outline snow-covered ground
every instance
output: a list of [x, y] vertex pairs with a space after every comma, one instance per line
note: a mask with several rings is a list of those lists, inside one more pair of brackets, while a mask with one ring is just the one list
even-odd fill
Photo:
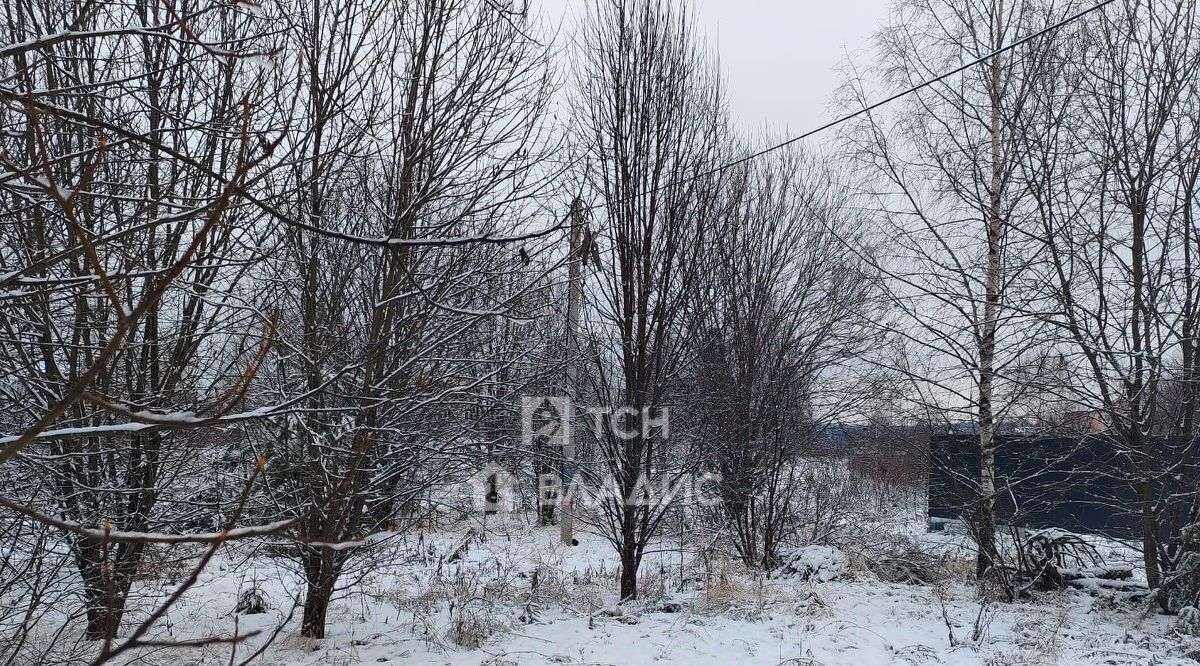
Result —
[[[1047, 593], [1029, 602], [980, 604], [966, 576], [971, 566], [960, 535], [912, 531], [923, 548], [943, 554], [950, 578], [938, 586], [880, 582], [850, 551], [847, 573], [832, 581], [804, 581], [798, 576], [765, 577], [748, 572], [726, 554], [677, 535], [653, 547], [641, 569], [642, 600], [617, 605], [615, 558], [609, 545], [595, 534], [581, 534], [579, 547], [560, 545], [556, 528], [535, 528], [515, 515], [504, 519], [406, 535], [376, 554], [387, 564], [356, 579], [331, 610], [328, 635], [321, 642], [300, 638], [296, 596], [303, 588], [285, 561], [230, 547], [159, 626], [159, 638], [177, 640], [261, 629], [263, 633], [239, 645], [235, 663], [249, 656], [281, 625], [278, 634], [255, 662], [266, 664], [666, 664], [765, 664], [868, 666], [894, 664], [1195, 664], [1200, 642], [1172, 634], [1172, 618], [1148, 612], [1144, 603], [1115, 602], [1076, 591]], [[139, 664], [230, 664], [227, 645], [141, 653]], [[252, 616], [233, 613], [240, 593], [257, 586], [267, 597], [269, 611]], [[467, 551], [452, 564], [449, 560], [470, 529]], [[150, 581], [142, 593], [170, 589], [169, 581]]]

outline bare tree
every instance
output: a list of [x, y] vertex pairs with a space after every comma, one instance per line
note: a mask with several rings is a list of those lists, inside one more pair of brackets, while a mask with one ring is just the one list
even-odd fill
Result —
[[[1002, 399], [1014, 365], [1042, 339], [1034, 320], [1025, 316], [1023, 281], [1033, 257], [1029, 240], [1019, 232], [1025, 199], [1018, 169], [1026, 102], [1037, 80], [1048, 41], [1044, 37], [909, 95], [892, 116], [873, 113], [850, 135], [852, 155], [875, 176], [869, 194], [895, 250], [885, 268], [894, 304], [909, 317], [898, 332], [908, 351], [894, 367], [912, 379], [915, 399], [936, 412], [948, 408], [978, 429], [981, 469], [972, 521], [978, 545], [977, 570], [981, 580], [998, 566], [995, 541], [996, 455], [995, 430], [1009, 405]], [[892, 24], [879, 37], [882, 79], [887, 90], [902, 89], [937, 78], [948, 66], [982, 57], [1060, 18], [1049, 4], [1023, 0], [982, 0], [960, 3], [937, 0], [903, 0], [894, 11]], [[866, 104], [860, 86], [851, 105]]]
[[586, 168], [584, 199], [592, 202], [602, 264], [588, 288], [590, 331], [594, 349], [588, 351], [590, 393], [607, 405], [622, 408], [611, 426], [597, 429], [597, 475], [611, 477], [616, 491], [604, 499], [601, 529], [621, 555], [621, 598], [637, 597], [637, 572], [646, 545], [656, 532], [666, 507], [634, 498], [652, 476], [682, 473], [686, 467], [681, 460], [670, 460], [661, 430], [652, 427], [687, 359], [688, 339], [685, 316], [702, 271], [706, 248], [713, 239], [716, 178], [708, 172], [719, 157], [724, 129], [723, 98], [713, 57], [698, 43], [690, 14], [678, 4], [662, 0], [625, 0], [599, 5], [586, 19], [579, 39], [575, 122]]
[[0, 306], [2, 384], [0, 400], [18, 434], [0, 438], [0, 461], [43, 479], [30, 493], [3, 500], [6, 509], [66, 533], [72, 562], [83, 583], [87, 638], [105, 640], [101, 660], [123, 650], [111, 644], [123, 616], [132, 581], [150, 541], [128, 536], [178, 528], [188, 519], [188, 503], [164, 506], [164, 488], [196, 450], [185, 444], [189, 430], [228, 414], [241, 400], [266, 342], [252, 336], [269, 331], [270, 321], [243, 306], [242, 280], [257, 256], [258, 236], [243, 194], [267, 168], [282, 129], [263, 117], [256, 72], [239, 57], [270, 48], [265, 22], [228, 6], [186, 7], [170, 3], [40, 2], [20, 0], [5, 5], [0, 51], [0, 202], [0, 282], [5, 290]]
[[519, 251], [495, 239], [519, 237], [533, 228], [538, 200], [553, 170], [543, 168], [550, 137], [545, 121], [552, 86], [547, 49], [527, 35], [531, 27], [486, 2], [460, 0], [395, 2], [301, 3], [295, 38], [309, 68], [306, 96], [296, 102], [308, 122], [295, 167], [284, 188], [295, 193], [286, 215], [303, 223], [290, 227], [270, 276], [275, 286], [266, 297], [284, 303], [280, 353], [273, 358], [272, 381], [277, 397], [302, 396], [294, 416], [274, 422], [273, 456], [289, 462], [272, 467], [272, 500], [282, 515], [302, 515], [295, 552], [307, 584], [301, 634], [323, 637], [326, 613], [340, 577], [359, 550], [344, 545], [377, 533], [403, 529], [420, 515], [414, 505], [431, 486], [454, 476], [478, 445], [462, 420], [466, 403], [479, 402], [521, 350], [506, 358], [481, 358], [474, 334], [493, 320], [524, 316], [521, 299], [534, 285], [522, 257], [538, 253], [533, 244]]
[[[1196, 302], [1194, 214], [1196, 173], [1195, 80], [1200, 62], [1196, 2], [1118, 2], [1061, 41], [1057, 67], [1031, 103], [1040, 122], [1027, 128], [1027, 179], [1036, 204], [1037, 233], [1045, 247], [1046, 316], [1069, 344], [1071, 364], [1086, 378], [1076, 388], [1081, 403], [1105, 411], [1129, 470], [1127, 481], [1135, 488], [1147, 579], [1152, 587], [1159, 585], [1161, 564], [1169, 560], [1160, 537], [1170, 484], [1164, 482], [1181, 473], [1183, 460], [1153, 442], [1159, 411], [1160, 386], [1175, 359], [1184, 359], [1184, 377], [1194, 362]], [[1179, 415], [1181, 427], [1193, 428], [1190, 406]]]
[[865, 247], [861, 222], [849, 207], [848, 191], [813, 157], [795, 149], [775, 153], [727, 174], [728, 208], [719, 242], [712, 245], [707, 262], [710, 270], [703, 293], [696, 295], [698, 411], [703, 422], [704, 461], [721, 476], [716, 486], [739, 553], [748, 566], [769, 568], [777, 565], [780, 545], [799, 527], [793, 506], [804, 478], [801, 455], [811, 450], [830, 422], [846, 416], [858, 396], [847, 376], [853, 361], [876, 341], [875, 327], [866, 323], [883, 315], [881, 304], [873, 298], [879, 282], [870, 275], [872, 262], [856, 253]]

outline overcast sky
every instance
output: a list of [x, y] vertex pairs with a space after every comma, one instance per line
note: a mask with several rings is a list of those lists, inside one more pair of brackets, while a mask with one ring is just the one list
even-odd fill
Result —
[[[829, 104], [832, 93], [841, 84], [841, 75], [836, 69], [848, 51], [851, 55], [869, 48], [873, 32], [885, 21], [890, 0], [693, 0], [710, 43], [715, 43], [719, 49], [734, 119], [744, 129], [755, 130], [767, 123], [776, 130], [790, 129], [790, 133], [802, 132], [830, 118]], [[589, 0], [530, 0], [534, 8], [540, 5], [545, 17], [555, 24], [564, 16], [563, 33], [570, 33], [570, 21], [579, 16]]]

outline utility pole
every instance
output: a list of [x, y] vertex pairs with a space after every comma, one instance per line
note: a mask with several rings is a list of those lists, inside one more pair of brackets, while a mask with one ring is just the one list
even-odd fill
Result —
[[[581, 200], [577, 197], [571, 204], [571, 225], [569, 233], [568, 278], [568, 300], [565, 349], [567, 355], [566, 374], [568, 399], [578, 396], [578, 376], [579, 322], [583, 289], [582, 270], [584, 258], [583, 238], [585, 226], [584, 215], [585, 210]], [[569, 408], [564, 416], [568, 427], [563, 440], [559, 512], [560, 538], [566, 545], [574, 545], [572, 505], [573, 485], [576, 472], [575, 429], [569, 422], [574, 412], [574, 405], [568, 402]]]

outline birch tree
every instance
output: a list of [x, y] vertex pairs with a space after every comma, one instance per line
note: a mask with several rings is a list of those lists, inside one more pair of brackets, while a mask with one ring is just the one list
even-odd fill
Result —
[[[981, 463], [976, 505], [970, 513], [978, 547], [977, 572], [981, 580], [996, 572], [998, 557], [995, 540], [996, 458], [995, 431], [1008, 406], [1001, 398], [1016, 361], [1039, 344], [1042, 336], [1022, 306], [1032, 245], [1021, 232], [1025, 199], [1018, 169], [1026, 102], [1039, 76], [1048, 39], [1042, 38], [911, 94], [888, 114], [873, 113], [850, 134], [851, 152], [872, 177], [868, 200], [872, 200], [885, 235], [895, 238], [894, 252], [884, 269], [894, 305], [908, 316], [898, 332], [907, 350], [894, 367], [911, 378], [914, 399], [936, 411], [948, 409], [977, 428]], [[1053, 4], [1016, 0], [980, 0], [963, 3], [934, 0], [904, 0], [896, 5], [891, 23], [878, 37], [881, 59], [878, 69], [885, 92], [902, 90], [937, 77], [949, 68], [984, 56], [1060, 18]], [[866, 104], [862, 86], [853, 86], [850, 107]]]
[[1077, 399], [1089, 408], [1103, 410], [1116, 438], [1118, 452], [1127, 465], [1126, 480], [1135, 491], [1147, 581], [1155, 588], [1171, 558], [1160, 538], [1170, 496], [1177, 493], [1171, 480], [1182, 474], [1183, 458], [1154, 439], [1170, 430], [1193, 437], [1192, 386], [1185, 390], [1184, 406], [1173, 428], [1162, 428], [1159, 400], [1172, 367], [1183, 359], [1185, 379], [1195, 361], [1195, 195], [1196, 179], [1195, 80], [1200, 62], [1196, 2], [1132, 2], [1116, 3], [1061, 40], [1054, 75], [1041, 86], [1031, 106], [1039, 122], [1027, 129], [1027, 180], [1036, 203], [1036, 232], [1045, 250], [1046, 317], [1069, 345], [1071, 364], [1078, 370]]

